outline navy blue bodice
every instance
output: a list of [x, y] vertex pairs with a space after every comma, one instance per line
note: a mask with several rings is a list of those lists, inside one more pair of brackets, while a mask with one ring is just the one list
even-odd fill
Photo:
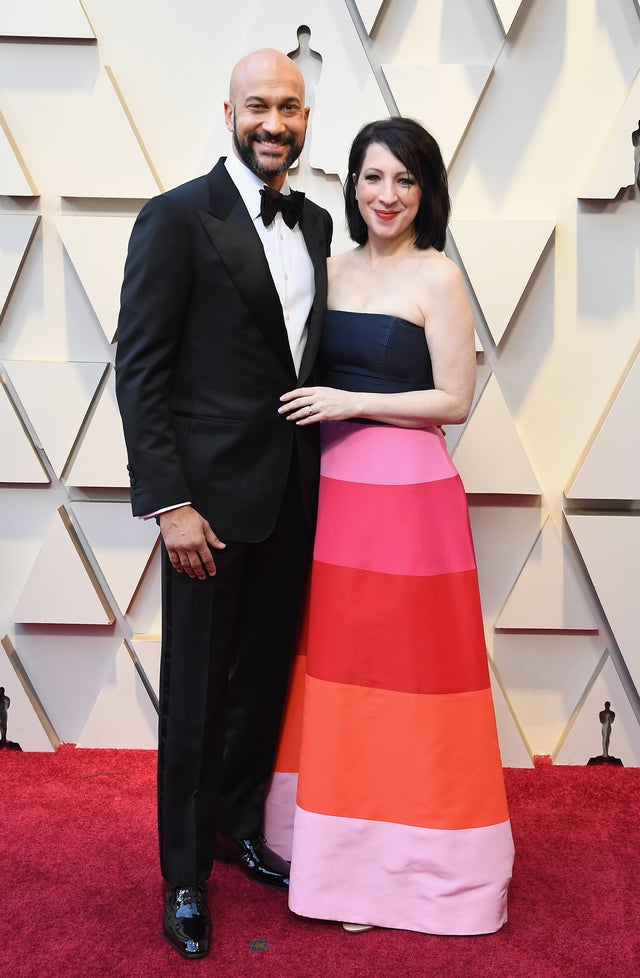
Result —
[[320, 382], [326, 386], [357, 392], [393, 393], [434, 388], [432, 367], [424, 329], [404, 319], [386, 314], [328, 310], [320, 355]]

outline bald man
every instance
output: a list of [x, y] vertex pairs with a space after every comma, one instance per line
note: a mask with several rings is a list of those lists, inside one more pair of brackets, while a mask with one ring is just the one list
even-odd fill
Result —
[[248, 54], [234, 67], [224, 112], [234, 151], [209, 173], [147, 202], [132, 231], [122, 289], [116, 364], [117, 393], [128, 453], [133, 515], [158, 518], [162, 539], [162, 635], [158, 768], [159, 843], [165, 895], [164, 936], [186, 958], [203, 957], [209, 950], [211, 924], [205, 891], [214, 859], [236, 862], [251, 880], [284, 890], [288, 887], [288, 864], [267, 847], [262, 831], [264, 795], [270, 776], [310, 558], [318, 478], [317, 426], [296, 426], [277, 413], [282, 393], [311, 382], [326, 306], [326, 264], [332, 229], [330, 214], [289, 189], [286, 173], [303, 148], [308, 119], [303, 78], [295, 64], [281, 52], [265, 49]]

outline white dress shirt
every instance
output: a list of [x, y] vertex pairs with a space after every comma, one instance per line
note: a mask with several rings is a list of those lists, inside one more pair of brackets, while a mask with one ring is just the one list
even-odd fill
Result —
[[[266, 184], [234, 155], [230, 155], [225, 162], [225, 166], [240, 194], [262, 242], [273, 280], [281, 302], [285, 324], [295, 368], [298, 375], [307, 337], [307, 322], [314, 296], [314, 271], [299, 224], [290, 230], [279, 211], [269, 226], [265, 226], [260, 216], [260, 191]], [[280, 191], [287, 196], [291, 189], [287, 179]]]

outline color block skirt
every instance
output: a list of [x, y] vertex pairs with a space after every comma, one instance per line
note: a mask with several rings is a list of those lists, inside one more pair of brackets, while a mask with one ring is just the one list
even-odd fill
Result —
[[436, 429], [404, 429], [383, 425], [324, 422], [319, 512], [308, 608], [264, 824], [269, 842], [291, 860], [290, 908], [300, 915], [439, 934], [481, 934], [498, 930], [507, 918], [507, 893], [513, 861], [513, 847], [493, 707], [473, 545], [464, 488], [448, 454], [442, 433]]

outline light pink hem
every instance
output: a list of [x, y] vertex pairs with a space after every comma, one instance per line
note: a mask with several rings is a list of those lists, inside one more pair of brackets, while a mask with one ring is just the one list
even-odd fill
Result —
[[475, 935], [495, 932], [507, 921], [507, 892], [511, 874], [514, 851], [510, 823], [465, 830], [435, 830], [397, 824], [319, 815], [296, 808], [289, 906], [295, 913], [313, 918], [355, 922], [441, 935]]

